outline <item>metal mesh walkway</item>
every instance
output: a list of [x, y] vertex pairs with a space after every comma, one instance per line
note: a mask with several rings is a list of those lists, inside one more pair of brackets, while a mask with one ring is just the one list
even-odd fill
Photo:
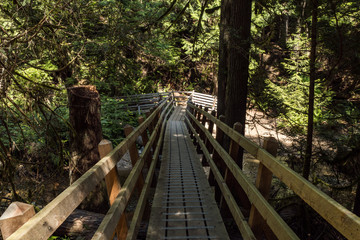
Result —
[[210, 187], [193, 144], [189, 136], [183, 120], [185, 111], [184, 107], [178, 106], [175, 110], [168, 122], [166, 131], [163, 149], [163, 157], [161, 165], [159, 178], [151, 211], [150, 221], [147, 235], [147, 239], [229, 239]]

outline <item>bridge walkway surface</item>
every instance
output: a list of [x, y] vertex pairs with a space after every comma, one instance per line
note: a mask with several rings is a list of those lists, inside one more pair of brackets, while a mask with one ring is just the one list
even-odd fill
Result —
[[191, 140], [184, 122], [186, 109], [182, 106], [177, 106], [174, 111], [167, 124], [163, 148], [163, 156], [161, 164], [158, 182], [152, 207], [149, 225], [146, 239], [229, 239], [212, 191], [209, 184], [194, 145]]

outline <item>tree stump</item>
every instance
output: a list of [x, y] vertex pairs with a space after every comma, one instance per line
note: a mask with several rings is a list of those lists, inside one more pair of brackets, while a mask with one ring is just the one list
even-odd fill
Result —
[[[97, 91], [95, 86], [86, 85], [84, 86], [75, 86], [68, 88], [69, 116], [72, 129], [70, 136], [70, 142], [71, 160], [69, 166], [70, 184], [74, 183], [79, 178], [89, 169], [97, 163], [100, 159], [98, 148], [98, 145], [102, 139], [102, 133], [100, 117], [100, 106], [101, 106], [99, 93]], [[96, 188], [83, 203], [81, 208], [102, 213], [107, 210], [108, 205], [107, 201], [106, 192], [100, 185]]]

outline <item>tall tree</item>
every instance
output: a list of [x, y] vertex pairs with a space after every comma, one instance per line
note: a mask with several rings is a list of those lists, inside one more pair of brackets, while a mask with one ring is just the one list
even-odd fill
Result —
[[308, 179], [310, 173], [310, 169], [312, 152], [313, 137], [314, 109], [315, 84], [316, 76], [316, 59], [317, 33], [318, 11], [318, 0], [312, 0], [312, 17], [311, 36], [311, 40], [310, 63], [310, 79], [308, 105], [308, 119], [307, 130], [306, 147], [304, 163], [303, 168], [303, 177]]
[[241, 0], [237, 1], [231, 0], [228, 1], [224, 1], [224, 17], [228, 18], [227, 26], [224, 26], [224, 41], [226, 42], [227, 50], [227, 72], [225, 108], [226, 123], [231, 127], [235, 122], [239, 122], [245, 127], [247, 88], [249, 73], [248, 71], [249, 65], [250, 35], [251, 15], [252, 0]]
[[226, 93], [227, 71], [227, 59], [228, 61], [227, 52], [227, 42], [225, 38], [224, 37], [225, 28], [229, 25], [228, 20], [229, 15], [227, 12], [225, 7], [229, 5], [228, 1], [230, 0], [222, 0], [221, 3], [221, 16], [220, 25], [219, 48], [219, 54], [218, 77], [218, 108], [217, 108], [219, 117], [220, 115], [225, 115], [225, 105]]

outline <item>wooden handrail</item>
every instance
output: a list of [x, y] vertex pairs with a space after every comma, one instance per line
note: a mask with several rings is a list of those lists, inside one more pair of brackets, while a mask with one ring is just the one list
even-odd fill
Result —
[[[113, 204], [111, 206], [109, 210], [92, 239], [95, 240], [106, 239], [110, 239], [117, 224], [126, 207], [134, 188], [137, 181], [140, 175], [145, 162], [146, 157], [149, 153], [155, 141], [159, 129], [162, 124], [161, 120], [157, 122], [157, 123], [152, 133], [148, 143], [146, 145], [139, 159], [136, 163], [125, 182]], [[168, 104], [163, 112], [163, 117], [166, 111], [173, 104]]]
[[[331, 198], [291, 169], [283, 164], [269, 153], [234, 130], [210, 114], [197, 107], [190, 103], [189, 102], [188, 106], [201, 114], [205, 115], [207, 119], [215, 123], [217, 127], [221, 129], [224, 133], [237, 143], [248, 152], [256, 158], [277, 177], [291, 189], [311, 207], [344, 236], [349, 239], [357, 239], [360, 235], [360, 218], [351, 212]], [[228, 153], [220, 146], [218, 144], [207, 131], [205, 127], [201, 125], [191, 113], [187, 111], [188, 115], [197, 125], [197, 127], [204, 131], [208, 139], [213, 146], [223, 158], [231, 172], [233, 173], [237, 180], [249, 197], [251, 201], [262, 215], [265, 219], [269, 219], [263, 211], [267, 209], [262, 206], [257, 206], [259, 199], [256, 201], [257, 193], [252, 190], [252, 187], [248, 188], [245, 184], [246, 180], [242, 176], [241, 170], [237, 165], [235, 166], [231, 158], [228, 157]], [[270, 227], [275, 232], [278, 227], [272, 226], [273, 222], [266, 220]]]
[[[8, 238], [8, 240], [15, 240], [20, 239], [24, 240], [41, 239], [47, 240], [52, 234], [65, 220], [95, 187], [116, 165], [117, 161], [126, 153], [129, 148], [136, 140], [153, 122], [153, 121], [160, 111], [166, 106], [172, 105], [172, 101], [170, 102], [163, 101], [145, 121], [140, 125], [114, 149], [90, 169], [76, 181], [55, 198], [38, 213], [28, 221]], [[138, 161], [139, 165], [142, 161]], [[116, 226], [112, 230], [113, 232]]]
[[[201, 123], [187, 110], [188, 115], [197, 126], [206, 136], [208, 140], [224, 161], [229, 169], [232, 173], [247, 195], [248, 195], [249, 199], [255, 206], [259, 211], [262, 216], [279, 239], [299, 239], [296, 235], [291, 229], [284, 221], [276, 212], [258, 190], [245, 175], [240, 168], [235, 162], [224, 148], [218, 143]], [[218, 182], [219, 185], [226, 185], [222, 178], [222, 181]], [[211, 170], [215, 173], [216, 169], [215, 168]], [[216, 168], [215, 164], [212, 165]]]

